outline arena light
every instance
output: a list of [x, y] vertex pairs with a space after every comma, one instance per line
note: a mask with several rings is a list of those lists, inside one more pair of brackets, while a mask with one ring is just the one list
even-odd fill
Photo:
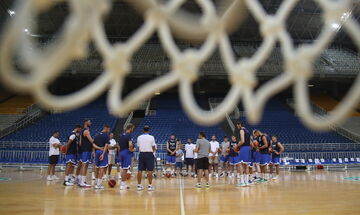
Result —
[[15, 15], [16, 14], [15, 11], [9, 9], [8, 12], [11, 17]]
[[156, 92], [153, 94], [158, 95], [162, 94], [160, 93], [162, 92]]
[[340, 29], [341, 25], [338, 23], [334, 23], [331, 25], [333, 29], [338, 30]]
[[314, 87], [314, 85], [312, 84], [308, 84], [308, 87]]

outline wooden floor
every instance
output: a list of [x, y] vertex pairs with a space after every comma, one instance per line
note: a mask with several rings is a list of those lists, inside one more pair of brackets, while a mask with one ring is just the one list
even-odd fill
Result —
[[[212, 179], [210, 188], [194, 189], [194, 179], [190, 178], [157, 179], [154, 183], [156, 191], [152, 192], [143, 191], [139, 192], [135, 190], [136, 183], [133, 178], [130, 191], [119, 191], [118, 187], [103, 190], [83, 189], [76, 187], [64, 187], [61, 180], [54, 182], [46, 182], [44, 174], [39, 170], [25, 171], [21, 172], [13, 169], [3, 169], [0, 173], [0, 215], [27, 214], [42, 214], [46, 215], [57, 214], [78, 215], [85, 214], [89, 215], [94, 214], [106, 215], [111, 214], [156, 214], [160, 215], [181, 214], [274, 214], [278, 215], [299, 214], [360, 214], [360, 181], [345, 180], [344, 177], [360, 177], [360, 171], [353, 170], [345, 172], [341, 171], [283, 172], [279, 180], [243, 188], [234, 187], [234, 182], [228, 179]], [[2, 181], [9, 177], [10, 181]], [[60, 177], [63, 173], [57, 173]]]

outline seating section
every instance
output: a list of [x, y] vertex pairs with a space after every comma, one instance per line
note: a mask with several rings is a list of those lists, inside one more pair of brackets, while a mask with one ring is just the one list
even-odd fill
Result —
[[223, 130], [219, 126], [205, 127], [200, 126], [192, 122], [181, 109], [181, 104], [177, 99], [173, 97], [162, 96], [156, 99], [157, 105], [156, 116], [146, 116], [140, 124], [136, 129], [134, 133], [135, 141], [138, 135], [142, 134], [142, 130], [144, 125], [149, 125], [151, 128], [151, 134], [155, 137], [158, 149], [158, 152], [166, 152], [166, 142], [170, 137], [171, 134], [173, 134], [180, 139], [183, 144], [186, 144], [187, 138], [191, 138], [195, 142], [197, 138], [198, 132], [204, 131], [207, 136], [207, 139], [211, 139], [211, 135], [215, 135], [221, 140], [225, 134]]
[[0, 131], [1, 131], [6, 128], [12, 125], [17, 121], [23, 117], [25, 115], [21, 114], [0, 114]]
[[[328, 112], [332, 110], [338, 105], [339, 101], [331, 97], [324, 94], [317, 94], [315, 95], [311, 95], [311, 102], [316, 105], [320, 107], [326, 111], [327, 112]], [[360, 113], [355, 110], [349, 115], [352, 116], [360, 116]]]
[[62, 142], [66, 141], [68, 135], [76, 124], [83, 124], [83, 119], [91, 119], [92, 121], [91, 132], [93, 136], [96, 132], [100, 132], [104, 124], [109, 124], [113, 129], [116, 123], [116, 119], [108, 113], [107, 108], [105, 103], [105, 99], [100, 99], [82, 108], [69, 112], [58, 114], [53, 114], [46, 116], [36, 123], [35, 124], [15, 132], [2, 138], [1, 141], [22, 141], [43, 142], [47, 142], [51, 135], [53, 130], [59, 130], [61, 136], [60, 139]]
[[33, 99], [29, 96], [16, 96], [14, 97], [9, 99], [1, 103], [0, 104], [0, 114], [20, 114], [28, 107], [34, 103]]
[[[352, 141], [333, 132], [316, 132], [309, 129], [302, 124], [297, 116], [290, 112], [288, 108], [284, 103], [279, 100], [273, 100], [268, 102], [263, 115], [262, 120], [258, 125], [251, 125], [247, 122], [249, 130], [258, 129], [270, 135], [274, 135], [278, 136], [279, 140], [284, 143], [292, 144], [301, 143], [351, 143]], [[241, 119], [246, 122], [245, 118]]]

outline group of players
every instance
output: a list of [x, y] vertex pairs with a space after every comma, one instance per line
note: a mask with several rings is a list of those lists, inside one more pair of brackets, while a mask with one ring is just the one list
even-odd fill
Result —
[[[163, 170], [163, 176], [170, 174], [172, 176], [176, 175], [175, 168], [179, 170], [178, 174], [185, 176], [191, 175], [198, 178], [198, 182], [195, 187], [201, 187], [200, 181], [204, 175], [207, 181], [206, 186], [209, 186], [209, 176], [220, 177], [238, 178], [241, 182], [236, 186], [247, 186], [255, 182], [265, 182], [271, 178], [275, 179], [279, 176], [280, 154], [285, 151], [283, 145], [278, 141], [276, 135], [270, 138], [259, 130], [255, 130], [251, 133], [245, 128], [243, 123], [238, 122], [234, 133], [230, 139], [225, 136], [222, 143], [217, 142], [216, 137], [212, 135], [211, 142], [207, 141], [204, 133], [200, 132], [198, 139], [194, 145], [189, 138], [183, 149], [180, 141], [172, 134], [166, 145], [167, 152], [165, 168]], [[134, 125], [129, 124], [117, 142], [113, 139], [113, 135], [110, 131], [110, 126], [104, 125], [102, 131], [93, 138], [90, 133], [91, 120], [84, 120], [84, 126], [77, 125], [68, 137], [68, 141], [65, 145], [61, 145], [59, 139], [59, 132], [55, 131], [50, 139], [49, 164], [47, 180], [60, 179], [54, 175], [55, 166], [58, 162], [60, 151], [66, 154], [66, 165], [64, 183], [65, 186], [72, 186], [76, 184], [81, 187], [88, 188], [92, 186], [86, 182], [86, 177], [89, 164], [94, 162], [93, 177], [95, 180], [95, 189], [104, 189], [103, 181], [106, 177], [106, 171], [111, 174], [112, 165], [118, 164], [118, 176], [121, 180], [120, 189], [130, 189], [126, 182], [129, 178], [129, 172], [135, 147], [133, 144], [131, 134], [134, 130]], [[219, 176], [218, 169], [220, 161], [222, 164], [222, 170]], [[182, 162], [185, 159], [186, 170], [184, 173]], [[268, 165], [270, 168], [270, 175], [266, 174]], [[276, 175], [272, 175], [274, 167], [276, 168]], [[122, 170], [121, 177], [119, 173], [119, 165]], [[155, 155], [156, 144], [153, 151]], [[149, 132], [144, 128], [145, 133]]]

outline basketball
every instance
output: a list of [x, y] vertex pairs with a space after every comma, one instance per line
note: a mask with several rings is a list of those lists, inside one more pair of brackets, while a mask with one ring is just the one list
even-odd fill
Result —
[[131, 177], [131, 173], [128, 172], [126, 175], [127, 179], [129, 180]]
[[273, 151], [274, 151], [272, 147], [269, 148], [269, 153], [273, 153]]
[[258, 141], [254, 141], [253, 144], [254, 148], [258, 148], [259, 144], [259, 142]]
[[166, 174], [167, 179], [168, 178], [172, 177], [171, 176], [171, 175], [168, 171]]
[[66, 146], [61, 145], [59, 148], [61, 153], [64, 154], [65, 154], [67, 149], [66, 150]]
[[116, 183], [116, 180], [112, 179], [111, 178], [108, 182], [109, 187], [111, 187], [111, 188], [115, 187]]

